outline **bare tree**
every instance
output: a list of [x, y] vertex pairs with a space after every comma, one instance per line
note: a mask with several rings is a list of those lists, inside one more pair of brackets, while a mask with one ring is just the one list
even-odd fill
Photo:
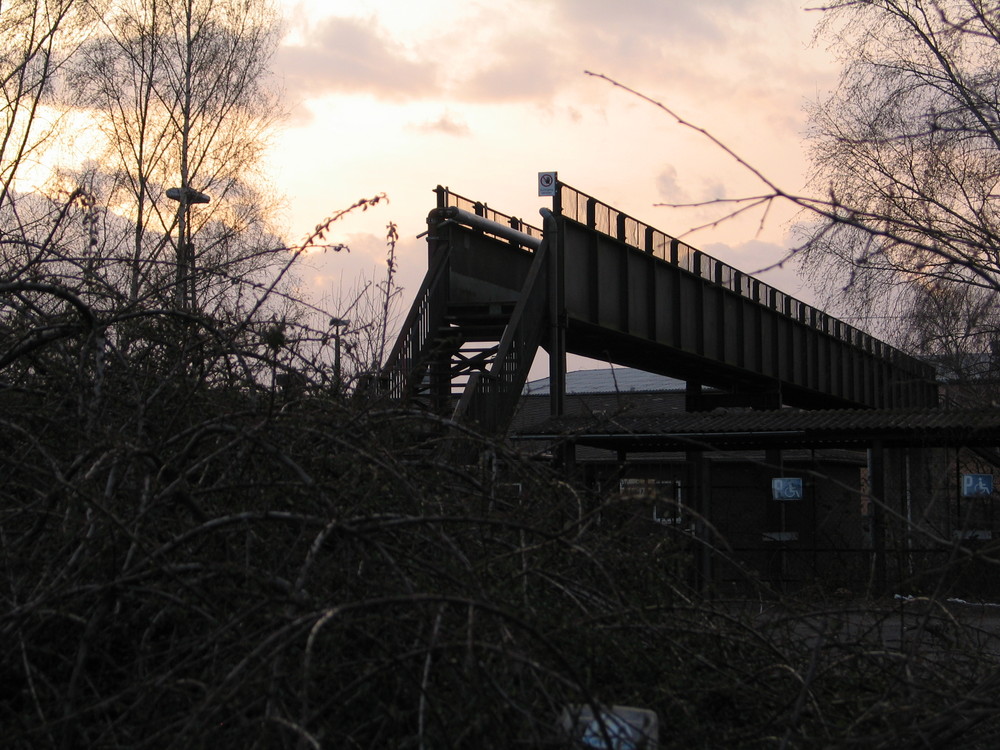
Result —
[[[806, 230], [803, 257], [814, 278], [827, 280], [830, 291], [847, 291], [852, 307], [861, 307], [893, 322], [881, 331], [917, 326], [910, 339], [932, 354], [941, 343], [940, 326], [957, 326], [949, 333], [951, 344], [980, 346], [983, 335], [990, 337], [995, 315], [983, 315], [983, 306], [1000, 287], [1000, 218], [997, 201], [1000, 178], [1000, 12], [994, 4], [973, 0], [878, 0], [860, 3], [843, 1], [828, 6], [820, 34], [833, 40], [844, 61], [839, 86], [830, 98], [813, 106], [811, 113], [814, 186], [825, 198], [799, 202], [813, 209], [813, 220]], [[932, 326], [928, 316], [935, 309], [942, 314]]]
[[903, 311], [898, 337], [906, 348], [933, 359], [938, 369], [939, 377], [946, 385], [942, 395], [946, 403], [973, 407], [996, 402], [995, 388], [1000, 362], [1000, 306], [995, 292], [972, 285], [936, 282], [910, 287], [906, 296], [907, 307]]
[[697, 130], [755, 175], [765, 187], [762, 193], [722, 203], [729, 217], [785, 199], [805, 210], [800, 244], [784, 261], [797, 257], [831, 303], [839, 301], [872, 333], [903, 343], [931, 345], [931, 339], [912, 327], [926, 325], [929, 311], [949, 309], [966, 323], [987, 327], [961, 333], [965, 345], [976, 346], [991, 338], [992, 315], [982, 315], [982, 300], [1000, 289], [1000, 10], [994, 4], [976, 0], [837, 0], [824, 7], [818, 38], [832, 41], [844, 65], [835, 93], [811, 107], [812, 194], [797, 194], [782, 188], [708, 132], [683, 119], [661, 103], [599, 75], [662, 109], [684, 126]]
[[8, 201], [19, 173], [33, 157], [37, 156], [51, 130], [38, 113], [49, 97], [55, 76], [66, 60], [69, 51], [80, 38], [80, 4], [70, 0], [15, 0], [4, 4], [0, 18], [0, 110], [3, 118], [0, 122], [0, 201]]
[[0, 256], [16, 271], [30, 264], [32, 259], [53, 236], [66, 216], [66, 206], [80, 196], [68, 194], [55, 204], [42, 200], [32, 200], [19, 208], [19, 198], [26, 194], [37, 194], [38, 182], [43, 176], [46, 153], [59, 129], [61, 119], [57, 108], [53, 107], [56, 80], [79, 44], [87, 38], [92, 8], [76, 0], [13, 0], [0, 6]]
[[[277, 40], [277, 19], [267, 0], [164, 0], [156, 3], [122, 0], [109, 6], [99, 33], [76, 55], [70, 78], [77, 106], [90, 110], [100, 126], [102, 152], [79, 177], [100, 203], [129, 219], [100, 243], [104, 273], [117, 266], [120, 275], [108, 281], [131, 305], [149, 296], [184, 298], [171, 282], [171, 275], [196, 298], [198, 309], [224, 309], [237, 298], [229, 292], [232, 279], [244, 280], [270, 262], [269, 254], [282, 244], [267, 230], [272, 203], [261, 188], [264, 180], [257, 169], [268, 135], [281, 113], [267, 67]], [[192, 196], [207, 195], [211, 203], [192, 206]], [[196, 236], [196, 252], [185, 237]]]
[[340, 363], [338, 367], [345, 382], [378, 372], [384, 363], [389, 339], [398, 323], [400, 299], [402, 289], [397, 283], [398, 260], [396, 253], [398, 230], [394, 223], [389, 223], [386, 228], [386, 250], [384, 275], [379, 282], [362, 276], [353, 289], [336, 302], [337, 315], [346, 321], [343, 330], [337, 330], [333, 335], [341, 337], [338, 343], [339, 351], [336, 357]]

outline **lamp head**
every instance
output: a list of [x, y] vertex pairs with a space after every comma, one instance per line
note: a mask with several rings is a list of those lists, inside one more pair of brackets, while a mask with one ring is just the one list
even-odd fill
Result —
[[189, 187], [185, 188], [170, 188], [166, 190], [166, 194], [169, 199], [179, 202], [183, 202], [187, 204], [206, 204], [210, 202], [210, 197], [206, 194]]

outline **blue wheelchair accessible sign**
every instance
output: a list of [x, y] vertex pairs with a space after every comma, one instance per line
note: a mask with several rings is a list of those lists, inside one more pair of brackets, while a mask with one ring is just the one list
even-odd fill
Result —
[[799, 500], [803, 499], [803, 478], [789, 477], [782, 478], [772, 478], [771, 483], [773, 500]]
[[962, 474], [962, 497], [975, 497], [990, 496], [993, 491], [993, 474]]

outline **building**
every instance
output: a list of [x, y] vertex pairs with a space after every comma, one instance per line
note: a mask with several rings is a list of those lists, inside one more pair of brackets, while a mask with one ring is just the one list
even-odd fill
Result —
[[[781, 589], [818, 584], [829, 590], [893, 589], [913, 592], [932, 584], [957, 546], [982, 548], [997, 534], [993, 497], [963, 498], [960, 487], [964, 474], [990, 474], [996, 453], [992, 446], [1000, 435], [1000, 417], [992, 410], [826, 410], [721, 408], [706, 412], [688, 412], [686, 383], [620, 367], [567, 374], [563, 417], [551, 417], [545, 380], [527, 384], [510, 436], [526, 450], [552, 455], [602, 500], [627, 497], [641, 533], [687, 534], [707, 542], [714, 552], [694, 567], [717, 591], [735, 593], [759, 578]], [[953, 568], [951, 577], [971, 592], [982, 580]]]

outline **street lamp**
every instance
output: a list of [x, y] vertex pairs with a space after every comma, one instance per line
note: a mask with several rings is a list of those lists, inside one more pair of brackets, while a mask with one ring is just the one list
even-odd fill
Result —
[[206, 204], [210, 202], [210, 196], [187, 186], [180, 188], [170, 188], [165, 192], [168, 198], [178, 202], [177, 218], [179, 234], [176, 263], [176, 288], [178, 307], [195, 309], [195, 283], [194, 276], [195, 256], [189, 218], [190, 204]]
[[335, 357], [334, 366], [335, 380], [337, 392], [339, 393], [342, 385], [341, 380], [341, 336], [340, 331], [341, 327], [349, 325], [349, 320], [343, 319], [333, 316], [330, 320], [330, 326], [334, 328]]

